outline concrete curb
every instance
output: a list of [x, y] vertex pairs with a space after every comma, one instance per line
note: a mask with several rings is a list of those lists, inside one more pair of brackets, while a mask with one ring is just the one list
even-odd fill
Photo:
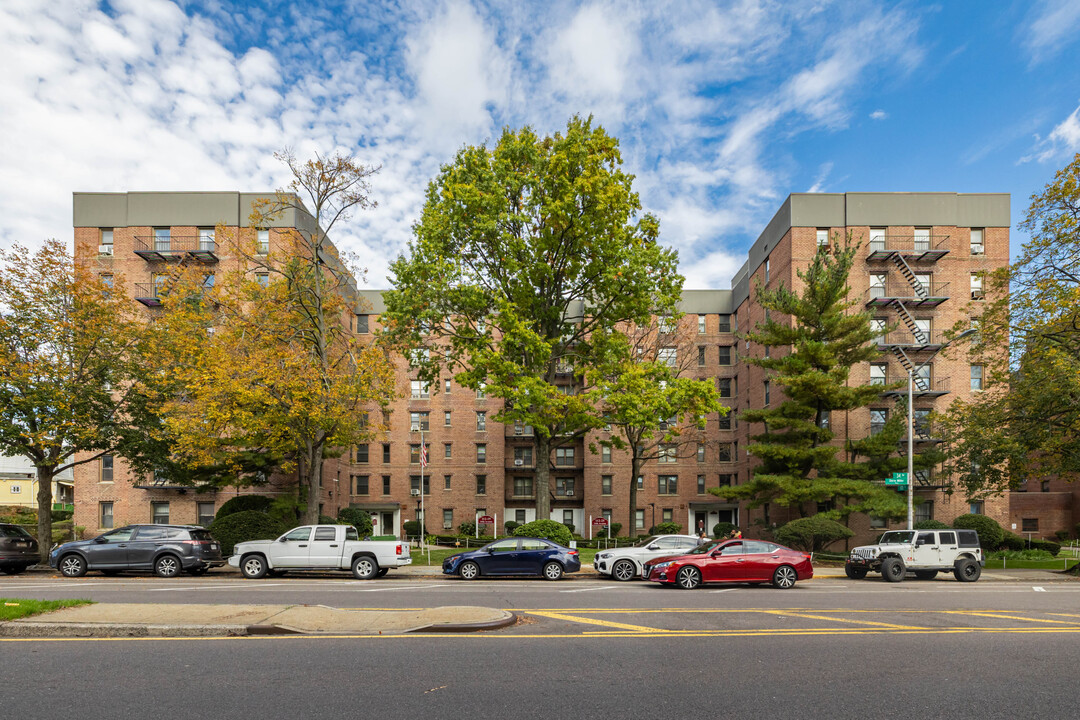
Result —
[[248, 626], [232, 625], [179, 626], [156, 624], [94, 623], [47, 623], [21, 620], [0, 623], [0, 637], [17, 638], [65, 638], [69, 639], [90, 638], [153, 638], [176, 637], [243, 636], [248, 634]]
[[406, 631], [410, 633], [447, 633], [476, 632], [503, 628], [514, 624], [518, 621], [515, 613], [504, 611], [505, 617], [494, 621], [471, 623], [438, 623], [420, 627]]

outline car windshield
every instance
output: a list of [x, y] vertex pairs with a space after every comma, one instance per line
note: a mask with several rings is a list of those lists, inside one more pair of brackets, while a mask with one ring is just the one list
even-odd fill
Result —
[[646, 547], [653, 543], [657, 541], [659, 536], [651, 536], [645, 540], [635, 545], [635, 547]]
[[0, 526], [0, 537], [25, 538], [31, 538], [34, 537], [23, 528], [18, 526], [8, 525], [10, 526]]
[[701, 544], [694, 548], [687, 551], [687, 554], [708, 554], [717, 548], [721, 545], [721, 541], [712, 541]]
[[881, 538], [878, 544], [906, 544], [911, 543], [915, 532], [909, 531], [894, 531], [885, 533]]

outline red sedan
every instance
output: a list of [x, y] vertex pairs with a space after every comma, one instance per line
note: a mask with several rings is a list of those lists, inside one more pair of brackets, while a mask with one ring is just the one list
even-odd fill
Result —
[[799, 580], [812, 579], [813, 571], [809, 555], [772, 542], [753, 540], [737, 539], [733, 540], [707, 542], [685, 554], [662, 557], [651, 560], [645, 566], [644, 576], [649, 580], [667, 584], [674, 584], [683, 589], [693, 589], [704, 583], [770, 583], [778, 589], [790, 589]]

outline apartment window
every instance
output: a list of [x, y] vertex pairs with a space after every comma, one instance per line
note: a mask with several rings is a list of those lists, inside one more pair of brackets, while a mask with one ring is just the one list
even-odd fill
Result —
[[556, 466], [575, 466], [575, 448], [556, 448]]
[[[420, 464], [421, 461], [420, 444], [409, 444], [410, 452], [410, 464]], [[425, 442], [425, 449], [429, 454], [430, 450], [430, 444]]]
[[383, 475], [382, 477], [383, 495], [391, 495], [391, 476], [387, 475]]
[[450, 378], [446, 378], [444, 381], [444, 393], [449, 394], [451, 391], [451, 384], [452, 382]]
[[391, 457], [390, 444], [382, 444], [382, 463], [387, 464], [391, 462]]
[[486, 495], [486, 475], [475, 475], [476, 483], [476, 495]]
[[870, 291], [870, 298], [874, 299], [886, 297], [887, 278], [887, 274], [881, 273], [874, 273], [869, 275]]
[[534, 494], [534, 489], [533, 478], [529, 477], [515, 477], [514, 479], [513, 492], [515, 497], [532, 497]]
[[831, 410], [822, 410], [818, 418], [818, 427], [822, 429], [829, 429], [831, 424]]
[[365, 464], [369, 462], [369, 444], [361, 444], [356, 446], [355, 453], [355, 458], [354, 462], [360, 464]]
[[886, 343], [886, 330], [888, 326], [888, 321], [883, 318], [873, 318], [871, 321], [871, 330], [875, 333], [874, 342], [880, 345]]
[[390, 430], [392, 411], [388, 410], [382, 410], [383, 425], [385, 430]]
[[698, 463], [705, 463], [705, 449], [706, 447], [704, 443], [698, 443], [696, 449], [696, 457]]
[[729, 398], [733, 397], [732, 387], [733, 387], [733, 378], [718, 378], [718, 385], [719, 393], [721, 398]]
[[170, 514], [168, 501], [151, 501], [151, 522], [154, 524], [169, 524], [169, 518]]
[[677, 475], [658, 475], [658, 493], [662, 495], [675, 494], [677, 493]]
[[205, 275], [203, 280], [202, 285], [203, 290], [212, 290], [215, 285], [215, 281], [216, 277], [214, 273], [209, 273]]
[[764, 265], [764, 281], [767, 285], [770, 279], [770, 259], [766, 257]]
[[452, 443], [444, 443], [444, 459], [452, 459]]
[[369, 495], [369, 475], [360, 475], [355, 476], [354, 485], [354, 494], [359, 495]]
[[730, 430], [732, 427], [732, 420], [734, 413], [732, 409], [726, 414], [721, 414], [718, 418], [718, 428], [722, 430]]
[[767, 379], [764, 383], [764, 405], [769, 407], [770, 403], [771, 389], [771, 383]]
[[933, 501], [926, 501], [914, 507], [914, 519], [915, 523], [928, 521], [933, 519]]
[[734, 483], [735, 474], [729, 474], [725, 473], [719, 475], [719, 486], [724, 487], [728, 487], [733, 485]]
[[153, 288], [153, 297], [160, 297], [164, 289], [169, 278], [167, 274], [152, 273], [151, 277], [151, 281]]
[[514, 426], [514, 436], [533, 436], [533, 429], [531, 425], [526, 425], [519, 421], [515, 421]]
[[970, 255], [983, 255], [985, 251], [984, 248], [984, 229], [978, 228], [972, 228], [970, 234]]
[[[269, 284], [269, 272], [256, 272], [255, 277], [256, 281], [260, 287], [267, 288]], [[350, 320], [351, 323], [351, 317]]]
[[574, 496], [575, 492], [575, 479], [571, 477], [561, 477], [556, 479], [556, 496]]
[[601, 491], [602, 495], [612, 495], [612, 479], [613, 479], [611, 475], [603, 475], [601, 479]]
[[601, 455], [602, 463], [606, 464], [610, 464], [612, 461], [612, 448], [609, 446], [601, 446]]
[[662, 508], [662, 522], [668, 523], [673, 522], [673, 508]]
[[882, 431], [888, 418], [888, 409], [871, 408], [870, 411], [870, 431], [871, 435], [876, 435]]
[[444, 427], [451, 427], [451, 411], [444, 411]]
[[411, 399], [426, 399], [430, 397], [429, 388], [428, 384], [421, 380], [410, 380]]
[[1029, 533], [1027, 532], [1034, 533], [1039, 531], [1039, 522], [1038, 518], [1022, 518], [1022, 532]]
[[515, 466], [520, 466], [531, 467], [533, 464], [533, 447], [514, 447], [514, 462]]
[[673, 368], [677, 366], [677, 349], [673, 347], [664, 347], [659, 349], [658, 357], [658, 361]]
[[732, 346], [719, 346], [718, 362], [722, 366], [730, 366], [732, 363], [733, 350]]
[[639, 475], [636, 481], [638, 490], [643, 490], [644, 488], [644, 477]]
[[887, 364], [883, 363], [872, 363], [870, 366], [870, 384], [875, 385], [883, 385], [887, 384]]
[[870, 527], [876, 529], [883, 529], [887, 527], [887, 523], [885, 518], [872, 515], [869, 516], [870, 523]]
[[486, 399], [485, 386], [482, 382], [478, 388], [477, 387], [476, 394], [476, 399], [481, 400]]
[[914, 252], [919, 253], [924, 253], [930, 250], [930, 228], [914, 228]]
[[673, 319], [669, 316], [663, 316], [658, 319], [658, 328], [660, 333], [672, 333], [675, 329], [675, 324]]
[[443, 509], [443, 529], [453, 529], [453, 509]]
[[112, 483], [114, 478], [114, 456], [107, 454], [101, 456], [99, 460], [99, 482], [106, 483]]
[[706, 488], [706, 475], [697, 475], [697, 494], [701, 495], [705, 494]]
[[11, 484], [10, 487], [10, 494], [21, 494], [21, 485], [17, 484]]
[[170, 251], [171, 247], [171, 234], [169, 228], [154, 228], [153, 232], [156, 251]]
[[718, 332], [731, 332], [731, 315], [727, 314], [720, 314], [719, 317], [719, 323]]
[[612, 520], [612, 510], [609, 508], [603, 508], [601, 511], [601, 515], [604, 519], [608, 521], [608, 527], [610, 527]]
[[699, 367], [705, 366], [706, 362], [706, 349], [704, 346], [700, 346], [697, 348], [698, 354], [698, 361], [697, 363]]
[[829, 230], [826, 228], [818, 228], [816, 232], [816, 243], [818, 248], [828, 247], [829, 243]]
[[444, 490], [451, 490], [451, 486], [452, 476], [451, 474], [444, 474]]
[[429, 420], [429, 412], [410, 412], [410, 428], [412, 432], [421, 431], [427, 431], [430, 429]]
[[981, 501], [973, 501], [969, 503], [969, 514], [984, 514], [984, 503]]
[[980, 300], [984, 299], [983, 277], [982, 273], [971, 273], [970, 278], [970, 283], [971, 299], [976, 300]]
[[257, 254], [262, 255], [268, 255], [270, 243], [270, 231], [267, 229], [257, 230]]
[[870, 235], [869, 248], [870, 252], [881, 251], [886, 250], [886, 229], [882, 227], [877, 228], [870, 228]]
[[658, 455], [657, 462], [660, 464], [672, 464], [677, 462], [677, 445], [673, 444], [660, 444], [658, 451]]
[[104, 254], [111, 254], [114, 241], [114, 230], [111, 228], [100, 228], [100, 236], [99, 245], [107, 247]]
[[216, 249], [215, 236], [215, 228], [198, 228], [198, 249], [201, 251], [213, 251]]
[[706, 331], [706, 315], [702, 314], [698, 314], [698, 333], [703, 335]]
[[370, 332], [369, 319], [369, 315], [356, 315], [356, 332], [359, 334], [366, 334]]
[[718, 446], [718, 462], [730, 462], [734, 459], [732, 443], [720, 443]]
[[[418, 491], [420, 487], [421, 475], [410, 475], [410, 491]], [[423, 475], [423, 491], [424, 495], [430, 495], [430, 482], [431, 478], [430, 475]]]
[[1046, 480], [1041, 481], [1040, 491], [1045, 493], [1050, 491], [1050, 481]]
[[476, 431], [486, 431], [486, 412], [478, 411], [476, 414]]
[[983, 390], [983, 371], [984, 369], [982, 365], [970, 365], [970, 389], [974, 391], [979, 391]]
[[110, 501], [108, 502], [99, 502], [99, 527], [103, 529], [110, 529], [114, 527], [114, 503]]
[[476, 445], [476, 464], [486, 464], [486, 444], [481, 443]]
[[197, 524], [202, 527], [208, 527], [213, 521], [215, 517], [215, 503], [211, 501], [197, 503]]
[[522, 509], [515, 509], [515, 520], [519, 525], [525, 523], [527, 518], [526, 510]]

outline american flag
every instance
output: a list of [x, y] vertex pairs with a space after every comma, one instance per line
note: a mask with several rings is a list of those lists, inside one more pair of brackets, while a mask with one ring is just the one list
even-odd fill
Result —
[[422, 468], [426, 468], [428, 463], [428, 456], [426, 446], [427, 445], [422, 443], [420, 449], [420, 463]]

